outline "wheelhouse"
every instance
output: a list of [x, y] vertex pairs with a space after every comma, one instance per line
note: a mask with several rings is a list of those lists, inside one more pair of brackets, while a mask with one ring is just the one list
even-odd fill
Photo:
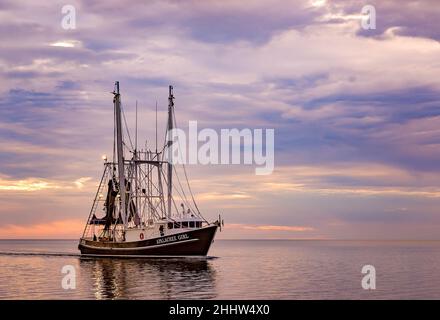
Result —
[[180, 219], [182, 220], [169, 221], [167, 224], [167, 228], [170, 229], [186, 229], [201, 228], [203, 223], [203, 220], [195, 219]]

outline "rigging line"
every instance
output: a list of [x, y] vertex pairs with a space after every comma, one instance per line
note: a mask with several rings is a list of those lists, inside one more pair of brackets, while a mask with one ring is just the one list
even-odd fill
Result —
[[[168, 146], [167, 140], [168, 134], [168, 124], [166, 127], [164, 141], [163, 148], [161, 152], [161, 153], [163, 152], [164, 152], [165, 148], [169, 147]], [[174, 115], [174, 110], [172, 110], [172, 114]], [[162, 159], [163, 161], [164, 153], [162, 155]], [[174, 122], [173, 128], [174, 127], [176, 127]], [[171, 107], [174, 108], [174, 106]], [[175, 119], [175, 116], [174, 117]]]
[[[151, 183], [152, 187], [154, 187], [154, 190], [151, 191], [157, 191], [155, 192], [160, 193], [160, 191], [158, 187], [154, 184], [152, 179], [149, 176], [150, 173], [147, 173], [146, 176], [146, 183]], [[143, 173], [145, 173], [145, 171], [141, 171], [141, 175]]]
[[122, 101], [121, 104], [120, 104], [123, 117], [126, 130], [129, 140], [132, 150], [134, 149], [133, 145], [129, 131], [125, 115], [124, 109], [122, 105]]
[[[173, 165], [173, 169], [179, 185], [181, 191], [182, 191], [184, 199], [187, 201], [188, 201], [188, 197], [187, 197], [183, 187], [180, 181], [180, 180], [177, 170], [176, 165]], [[175, 187], [176, 189], [177, 191], [177, 187]]]
[[188, 199], [185, 192], [183, 187], [180, 181], [179, 174], [178, 176], [176, 166], [173, 166], [173, 168], [175, 172], [175, 174], [177, 178], [177, 180], [182, 192], [185, 199], [185, 202], [187, 202], [187, 206], [191, 209], [191, 211], [195, 212], [194, 208], [190, 205], [187, 199]]
[[146, 169], [140, 168], [140, 173], [145, 175], [146, 176], [142, 179], [145, 180], [146, 178], [147, 183], [151, 183], [151, 184], [158, 193], [160, 192], [160, 191], [157, 186], [152, 182], [154, 182], [152, 178], [149, 176], [153, 174], [153, 170], [156, 170], [157, 167], [153, 166], [152, 167], [145, 170]]
[[[182, 165], [183, 167], [184, 173], [190, 194], [195, 207], [196, 207], [198, 214], [202, 217], [203, 217], [195, 201], [194, 196], [191, 189], [187, 175], [186, 170], [184, 162]], [[175, 115], [175, 114], [173, 111], [173, 116], [175, 125], [177, 128], [177, 123]], [[180, 148], [179, 149], [180, 151]]]
[[160, 156], [161, 154], [161, 159], [159, 160], [163, 161], [165, 154], [165, 150], [167, 147], [168, 146], [164, 145], [160, 153], [159, 151]]
[[[189, 206], [189, 202], [185, 201], [187, 206], [200, 218], [201, 218], [206, 222], [208, 222], [203, 216], [200, 212], [200, 211], [195, 201], [192, 191], [190, 187], [189, 182], [187, 175], [186, 170], [184, 163], [182, 165], [183, 167], [186, 180], [188, 188], [189, 191], [194, 205], [196, 209], [196, 211], [190, 204]], [[177, 175], [177, 171], [175, 171], [176, 173], [177, 178], [183, 193], [185, 194], [184, 190], [184, 189], [180, 182], [179, 176]], [[173, 118], [175, 126], [177, 127], [177, 123], [174, 111], [173, 114]], [[183, 158], [181, 149], [179, 148], [178, 148], [181, 158]], [[179, 145], [179, 140], [177, 142]], [[186, 195], [185, 195], [185, 199], [186, 199]]]
[[[158, 167], [157, 165], [158, 179], [158, 183], [159, 195], [161, 196], [159, 200], [159, 203], [161, 207], [162, 213], [165, 213], [166, 211], [165, 199], [164, 194], [162, 180], [164, 179], [161, 165], [159, 165]], [[165, 216], [166, 215], [162, 216], [165, 217]]]
[[87, 223], [84, 229], [83, 234], [83, 238], [89, 226], [89, 222], [92, 217], [92, 214], [94, 214], [93, 209], [95, 206], [95, 202], [97, 202], [99, 198], [99, 194], [101, 189], [101, 187], [107, 176], [108, 165], [107, 167], [106, 165], [102, 176], [100, 182], [98, 189], [95, 196], [94, 201], [92, 205], [92, 209], [90, 211], [89, 216], [87, 220]]
[[[185, 165], [183, 164], [182, 163], [183, 166], [185, 177], [191, 197], [192, 200], [197, 212], [199, 216], [207, 222], [200, 212], [200, 211], [195, 201], [194, 196], [191, 189], [186, 171]], [[164, 151], [167, 145], [167, 142], [168, 126], [165, 133], [164, 145], [163, 150]], [[174, 126], [172, 127], [178, 127], [174, 110], [171, 110], [173, 116]], [[179, 147], [179, 151], [181, 154], [181, 151]], [[163, 158], [164, 154], [164, 152], [162, 155]]]
[[152, 213], [155, 214], [156, 219], [157, 218], [161, 218], [162, 216], [165, 212], [162, 207], [161, 202], [161, 201], [154, 203], [151, 202], [152, 206], [151, 208], [153, 209]]
[[[177, 213], [179, 213], [179, 210], [175, 202], [174, 197], [171, 197], [173, 203]], [[175, 190], [179, 195], [182, 199], [182, 201], [186, 202], [178, 190], [175, 187]], [[167, 184], [167, 181], [165, 177], [164, 178], [164, 179]]]
[[[148, 215], [152, 215], [155, 217], [159, 217], [159, 213], [157, 210], [158, 205], [160, 205], [160, 203], [158, 204], [154, 204], [150, 196], [146, 196], [142, 198], [144, 198], [143, 211], [144, 213], [145, 211], [145, 207], [148, 206], [149, 212], [145, 213]], [[145, 176], [146, 177], [142, 179], [143, 182], [149, 184], [150, 179], [149, 174], [145, 174], [145, 169], [144, 171], [141, 167], [141, 174], [143, 173]], [[152, 185], [156, 190], [158, 193], [159, 191], [155, 185], [153, 183]]]
[[[191, 212], [195, 213], [197, 216], [197, 214], [193, 208], [190, 204], [188, 200], [186, 199], [184, 195], [182, 195], [176, 187], [174, 187], [174, 191], [176, 191], [176, 192], [182, 200], [185, 205], [191, 210]], [[172, 196], [172, 198], [174, 202], [174, 198]], [[178, 211], [177, 207], [176, 210]]]
[[[162, 173], [164, 182], [166, 183], [164, 184], [168, 184], [168, 182], [164, 171], [162, 167], [160, 169]], [[175, 190], [178, 194], [181, 199], [182, 197], [182, 201], [184, 201], [184, 200], [182, 196], [176, 188]], [[173, 201], [175, 200], [173, 199], [175, 198], [171, 197]]]
[[124, 142], [123, 141], [123, 146], [128, 152], [129, 153], [133, 153], [134, 156], [134, 152], [132, 150], [134, 149], [130, 149], [130, 147]]
[[[183, 196], [179, 191], [180, 190], [176, 188], [178, 187], [174, 187], [174, 189], [179, 196], [182, 200], [185, 205], [190, 209], [192, 213], [196, 215], [197, 217], [202, 219], [206, 222], [208, 222], [203, 216], [197, 213], [191, 205], [186, 196], [182, 187]], [[173, 201], [177, 212], [179, 213], [179, 209], [176, 206], [174, 198], [172, 196], [172, 201]], [[164, 178], [165, 182], [167, 182], [165, 176]], [[177, 173], [176, 175], [179, 181], [179, 179], [177, 175]], [[180, 182], [179, 183], [180, 185]]]

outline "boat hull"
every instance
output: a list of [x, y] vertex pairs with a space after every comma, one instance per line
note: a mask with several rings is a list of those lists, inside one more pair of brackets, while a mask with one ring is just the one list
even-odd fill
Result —
[[142, 257], [143, 256], [147, 257], [180, 256], [206, 256], [213, 241], [218, 225], [214, 224], [209, 226], [201, 228], [156, 238], [127, 242], [94, 241], [87, 239], [81, 239], [78, 248], [82, 255], [95, 256]]

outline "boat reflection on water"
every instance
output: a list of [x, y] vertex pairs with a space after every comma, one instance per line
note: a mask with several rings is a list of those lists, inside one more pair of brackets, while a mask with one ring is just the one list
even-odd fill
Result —
[[80, 259], [80, 272], [82, 277], [90, 275], [89, 285], [93, 290], [95, 299], [213, 299], [217, 297], [216, 282], [216, 272], [212, 264], [212, 258], [181, 258], [159, 259], [122, 259], [101, 258], [97, 259]]

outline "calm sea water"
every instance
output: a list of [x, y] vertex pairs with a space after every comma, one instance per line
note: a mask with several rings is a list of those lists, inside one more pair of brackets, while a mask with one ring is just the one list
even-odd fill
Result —
[[[285, 241], [217, 240], [212, 246], [209, 258], [167, 259], [133, 259], [79, 258], [77, 248], [77, 241], [65, 240], [0, 240], [0, 299], [388, 299], [440, 299], [440, 242], [348, 241]], [[376, 269], [376, 290], [364, 291], [361, 286], [362, 266], [368, 264], [374, 265]], [[64, 290], [61, 285], [63, 275], [60, 271], [64, 265], [73, 265], [76, 271], [76, 290]]]

